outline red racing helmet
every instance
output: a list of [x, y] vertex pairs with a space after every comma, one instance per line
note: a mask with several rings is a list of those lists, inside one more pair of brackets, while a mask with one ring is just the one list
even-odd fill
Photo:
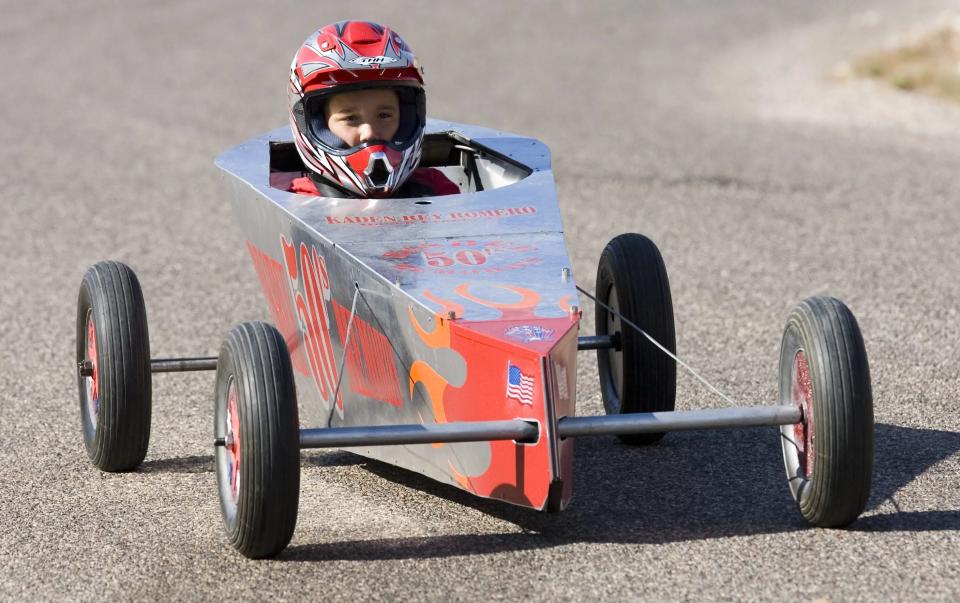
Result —
[[[426, 120], [425, 99], [421, 67], [411, 49], [397, 33], [376, 23], [357, 21], [342, 21], [324, 27], [310, 35], [295, 54], [291, 65], [289, 94], [291, 123], [296, 147], [305, 165], [321, 180], [348, 193], [362, 197], [385, 197], [395, 192], [416, 168], [420, 158]], [[373, 140], [351, 147], [329, 130], [325, 112], [326, 103], [331, 95], [375, 87], [392, 89], [397, 93], [400, 107], [399, 126], [391, 140]]]

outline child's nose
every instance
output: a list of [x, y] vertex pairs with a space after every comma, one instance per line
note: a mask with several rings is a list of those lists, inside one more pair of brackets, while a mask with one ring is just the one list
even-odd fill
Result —
[[359, 126], [358, 131], [360, 138], [361, 143], [369, 141], [374, 138], [374, 130], [371, 124], [367, 123], [364, 123]]

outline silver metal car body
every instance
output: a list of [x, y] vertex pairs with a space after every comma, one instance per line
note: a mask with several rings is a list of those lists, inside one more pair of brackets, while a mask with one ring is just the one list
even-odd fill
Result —
[[439, 169], [460, 186], [462, 194], [412, 199], [345, 199], [298, 195], [285, 190], [302, 168], [292, 150], [290, 128], [282, 127], [225, 151], [216, 161], [231, 183], [233, 207], [276, 325], [289, 345], [303, 421], [306, 427], [371, 426], [524, 419], [539, 424], [541, 437], [534, 443], [505, 441], [370, 447], [351, 450], [410, 469], [481, 495], [536, 508], [561, 509], [570, 497], [572, 442], [556, 436], [558, 418], [574, 414], [579, 306], [557, 204], [549, 151], [539, 140], [474, 126], [429, 119], [422, 163]]

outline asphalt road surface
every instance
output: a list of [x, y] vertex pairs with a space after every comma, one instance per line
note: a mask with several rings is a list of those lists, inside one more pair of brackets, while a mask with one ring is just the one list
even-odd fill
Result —
[[[844, 78], [842, 61], [960, 8], [943, 1], [815, 3], [795, 2], [486, 2], [473, 3], [315, 3], [1, 2], [0, 38], [0, 600], [479, 600], [956, 600], [960, 589], [960, 383], [958, 379], [960, 272], [960, 108]], [[234, 323], [268, 316], [212, 158], [226, 148], [286, 122], [286, 74], [293, 50], [316, 26], [345, 17], [377, 19], [401, 31], [427, 67], [430, 115], [536, 136], [549, 144], [577, 282], [592, 288], [597, 258], [606, 240], [623, 231], [645, 232], [663, 249], [673, 288], [680, 355], [740, 404], [774, 403], [779, 340], [789, 308], [809, 294], [831, 294], [847, 301], [860, 320], [872, 368], [876, 415], [876, 465], [871, 499], [862, 518], [845, 531], [807, 528], [788, 494], [774, 428], [671, 434], [657, 447], [633, 450], [608, 437], [577, 442], [574, 503], [561, 515], [540, 514], [477, 499], [403, 471], [342, 452], [304, 452], [299, 522], [291, 546], [275, 560], [250, 562], [228, 547], [219, 514], [212, 457], [212, 373], [156, 376], [153, 432], [147, 459], [139, 471], [107, 475], [91, 467], [83, 450], [73, 367], [76, 292], [86, 267], [106, 257], [131, 263], [144, 283], [154, 356], [212, 355]], [[581, 355], [579, 412], [601, 414], [593, 355]], [[727, 404], [681, 375], [678, 408], [720, 407]]]

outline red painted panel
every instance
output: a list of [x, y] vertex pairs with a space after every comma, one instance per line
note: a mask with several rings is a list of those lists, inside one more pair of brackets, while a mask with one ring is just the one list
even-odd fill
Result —
[[539, 318], [535, 317], [529, 319], [485, 321], [463, 321], [459, 323], [467, 332], [482, 335], [484, 339], [490, 340], [490, 344], [509, 349], [514, 349], [518, 346], [544, 354], [553, 349], [569, 330], [578, 327], [578, 317], [549, 318]]
[[346, 365], [351, 390], [361, 395], [388, 403], [398, 407], [403, 405], [399, 376], [395, 365], [393, 352], [388, 338], [358, 316], [354, 315], [348, 342], [346, 336], [351, 311], [333, 300], [332, 304], [342, 347], [346, 350]]
[[297, 322], [304, 344], [314, 384], [324, 405], [335, 404], [342, 417], [342, 398], [339, 394], [333, 401], [337, 380], [337, 368], [333, 354], [330, 331], [331, 323], [328, 314], [327, 303], [331, 298], [330, 284], [324, 258], [312, 244], [308, 249], [306, 243], [300, 243], [298, 255], [296, 245], [290, 243], [281, 235], [281, 244], [286, 267], [289, 289], [294, 301]]
[[[519, 342], [503, 336], [503, 330], [514, 323], [510, 321], [494, 321], [487, 323], [470, 323], [454, 321], [450, 325], [450, 347], [462, 355], [468, 368], [466, 380], [462, 387], [446, 389], [443, 393], [443, 410], [446, 421], [473, 421], [524, 418], [540, 423], [542, 436], [536, 444], [525, 445], [507, 441], [491, 442], [491, 463], [482, 475], [461, 475], [452, 467], [456, 479], [466, 489], [480, 495], [504, 500], [525, 506], [542, 509], [546, 506], [551, 482], [560, 477], [567, 465], [555, 466], [551, 457], [553, 453], [552, 430], [545, 391], [549, 384], [544, 382], [543, 364], [544, 356], [564, 335], [571, 332], [575, 343], [577, 321], [566, 318], [537, 320], [557, 330], [556, 340], [550, 342]], [[532, 393], [528, 398], [510, 388], [511, 370], [519, 384], [532, 385]]]
[[247, 241], [246, 245], [250, 254], [270, 311], [276, 326], [284, 338], [290, 352], [291, 359], [294, 370], [304, 375], [309, 375], [309, 370], [303, 352], [300, 330], [291, 311], [292, 306], [289, 295], [289, 288], [286, 284], [281, 264], [269, 256], [266, 252]]

